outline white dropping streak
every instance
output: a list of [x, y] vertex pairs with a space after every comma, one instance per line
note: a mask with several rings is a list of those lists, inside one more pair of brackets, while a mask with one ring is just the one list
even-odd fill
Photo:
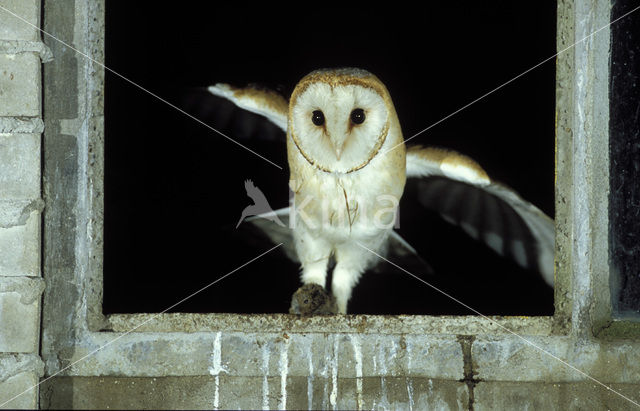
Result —
[[209, 368], [209, 373], [215, 377], [214, 407], [214, 408], [218, 410], [219, 404], [219, 373], [228, 371], [222, 366], [221, 355], [221, 332], [217, 332], [214, 339], [213, 350], [211, 357], [211, 364]]
[[[392, 340], [391, 349], [391, 355], [390, 360], [394, 362], [396, 361], [398, 345], [395, 340]], [[392, 376], [395, 376], [395, 367], [393, 367], [391, 373]]]
[[311, 348], [311, 344], [307, 344], [308, 353], [307, 351], [308, 367], [309, 371], [307, 379], [307, 385], [308, 405], [308, 409], [313, 409], [313, 384], [314, 376], [313, 357]]
[[280, 355], [280, 359], [279, 363], [281, 380], [281, 392], [279, 408], [282, 409], [286, 409], [287, 393], [286, 386], [288, 371], [288, 351], [290, 343], [290, 338], [285, 338], [284, 343]]
[[[405, 347], [406, 345], [405, 352], [406, 350], [405, 357], [407, 360], [406, 375], [410, 375], [412, 368], [412, 360], [411, 345], [405, 341]], [[413, 411], [413, 406], [414, 402], [413, 397], [413, 388], [411, 376], [407, 376], [406, 379], [408, 396], [409, 400], [409, 411]]]
[[219, 406], [219, 375], [216, 375], [215, 378], [215, 384], [214, 403], [214, 409], [216, 409], [217, 410]]
[[270, 358], [267, 344], [265, 343], [262, 347], [262, 358], [263, 362], [262, 366], [263, 378], [263, 385], [262, 389], [263, 393], [263, 410], [269, 410], [269, 387], [268, 380], [269, 362]]
[[328, 397], [327, 392], [328, 394], [328, 385], [329, 377], [328, 379], [329, 367], [329, 360], [328, 362], [329, 354], [329, 345], [328, 343], [324, 345], [324, 365], [321, 373], [324, 382], [323, 386], [322, 403], [322, 409], [328, 409], [327, 401]]
[[362, 353], [359, 338], [355, 335], [350, 335], [350, 339], [353, 347], [355, 363], [356, 379], [357, 403], [357, 409], [360, 410], [363, 408], [363, 368]]
[[381, 388], [382, 394], [380, 401], [380, 406], [384, 409], [389, 409], [390, 407], [388, 402], [386, 386], [386, 380], [385, 376], [387, 375], [386, 361], [390, 360], [388, 359], [383, 351], [383, 347], [379, 346], [378, 353], [380, 361]]
[[[373, 369], [373, 374], [375, 375], [377, 372], [377, 363], [375, 355], [372, 357]], [[376, 404], [375, 397], [373, 397], [373, 401], [372, 408], [374, 409], [376, 408]]]
[[210, 375], [217, 375], [221, 372], [226, 372], [226, 368], [222, 367], [221, 358], [221, 332], [217, 332], [214, 339], [213, 350], [211, 357], [211, 364], [209, 368]]
[[333, 353], [332, 364], [332, 388], [330, 396], [330, 403], [335, 411], [337, 405], [338, 385], [338, 349], [339, 347], [338, 336], [334, 335]]
[[412, 411], [413, 409], [413, 388], [411, 380], [410, 380], [409, 377], [406, 378], [407, 382], [407, 390], [409, 402], [409, 410]]

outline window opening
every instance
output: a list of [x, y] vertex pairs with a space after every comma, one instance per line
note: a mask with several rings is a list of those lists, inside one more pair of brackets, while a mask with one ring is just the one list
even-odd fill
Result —
[[[350, 65], [374, 72], [389, 88], [406, 139], [555, 52], [556, 5], [529, 8], [515, 4], [486, 5], [463, 9], [432, 5], [408, 15], [386, 16], [394, 30], [382, 30], [370, 19], [333, 25], [330, 30], [310, 30], [308, 22], [264, 21], [258, 14], [246, 16], [242, 24], [252, 28], [248, 37], [236, 36], [238, 19], [211, 16], [233, 16], [243, 12], [210, 5], [178, 10], [110, 2], [106, 6], [106, 65], [155, 93], [184, 108], [255, 151], [285, 168], [279, 170], [107, 72], [105, 100], [105, 188], [104, 313], [158, 312], [271, 247], [265, 237], [247, 235], [248, 225], [234, 229], [243, 209], [250, 204], [243, 182], [250, 178], [265, 194], [274, 210], [288, 203], [288, 173], [284, 135], [255, 115], [239, 115], [231, 103], [219, 102], [215, 114], [208, 110], [201, 89], [218, 81], [242, 86], [254, 81], [288, 95], [298, 80], [313, 69]], [[477, 160], [494, 180], [504, 182], [553, 217], [555, 66], [550, 62], [416, 138], [412, 143], [450, 148]], [[409, 184], [401, 203], [399, 231], [436, 270], [436, 276], [418, 275], [486, 315], [549, 315], [553, 313], [553, 290], [536, 274], [498, 256], [437, 216], [411, 210], [417, 189]], [[278, 250], [175, 308], [178, 312], [285, 313], [300, 282], [298, 268]], [[377, 270], [363, 275], [349, 303], [349, 314], [472, 314], [462, 307], [382, 261]]]
[[[610, 135], [610, 203], [609, 207], [610, 229], [610, 254], [612, 267], [612, 297], [614, 310], [619, 316], [640, 318], [640, 220], [638, 214], [640, 207], [640, 188], [638, 184], [640, 177], [640, 96], [638, 92], [640, 85], [640, 18], [637, 13], [633, 13], [611, 26]], [[612, 20], [628, 12], [636, 5], [628, 1], [618, 1], [613, 3], [611, 15]]]

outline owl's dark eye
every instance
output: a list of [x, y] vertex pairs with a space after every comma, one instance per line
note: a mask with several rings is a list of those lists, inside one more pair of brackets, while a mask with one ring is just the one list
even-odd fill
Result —
[[312, 114], [312, 120], [313, 124], [317, 126], [321, 126], [324, 124], [325, 120], [323, 112], [319, 110], [315, 110]]
[[357, 108], [352, 111], [350, 116], [351, 120], [354, 124], [362, 124], [365, 120], [365, 115], [364, 110], [360, 108]]

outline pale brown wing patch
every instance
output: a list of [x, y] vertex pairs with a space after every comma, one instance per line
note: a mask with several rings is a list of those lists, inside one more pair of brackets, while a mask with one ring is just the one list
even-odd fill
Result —
[[483, 185], [491, 183], [491, 180], [486, 172], [479, 164], [469, 157], [451, 150], [433, 147], [423, 147], [418, 145], [407, 148], [407, 168], [408, 176], [441, 175], [458, 180]]
[[239, 107], [248, 111], [262, 115], [285, 131], [287, 127], [288, 103], [286, 99], [277, 92], [267, 89], [258, 88], [251, 86], [243, 88], [234, 87], [227, 84], [219, 83], [208, 88], [209, 92], [220, 97], [228, 99]]
[[262, 106], [267, 107], [280, 114], [286, 116], [288, 112], [288, 103], [283, 96], [272, 90], [266, 89], [260, 89], [252, 87], [242, 88], [235, 88], [231, 87], [233, 94], [239, 101], [246, 100], [251, 100]]

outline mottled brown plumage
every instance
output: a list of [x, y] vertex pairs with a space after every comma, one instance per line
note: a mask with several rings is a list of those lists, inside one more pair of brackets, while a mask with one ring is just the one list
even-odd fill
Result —
[[327, 292], [321, 285], [310, 283], [302, 286], [293, 294], [289, 313], [293, 314], [306, 316], [311, 315], [325, 315], [338, 314], [338, 309], [335, 297]]

